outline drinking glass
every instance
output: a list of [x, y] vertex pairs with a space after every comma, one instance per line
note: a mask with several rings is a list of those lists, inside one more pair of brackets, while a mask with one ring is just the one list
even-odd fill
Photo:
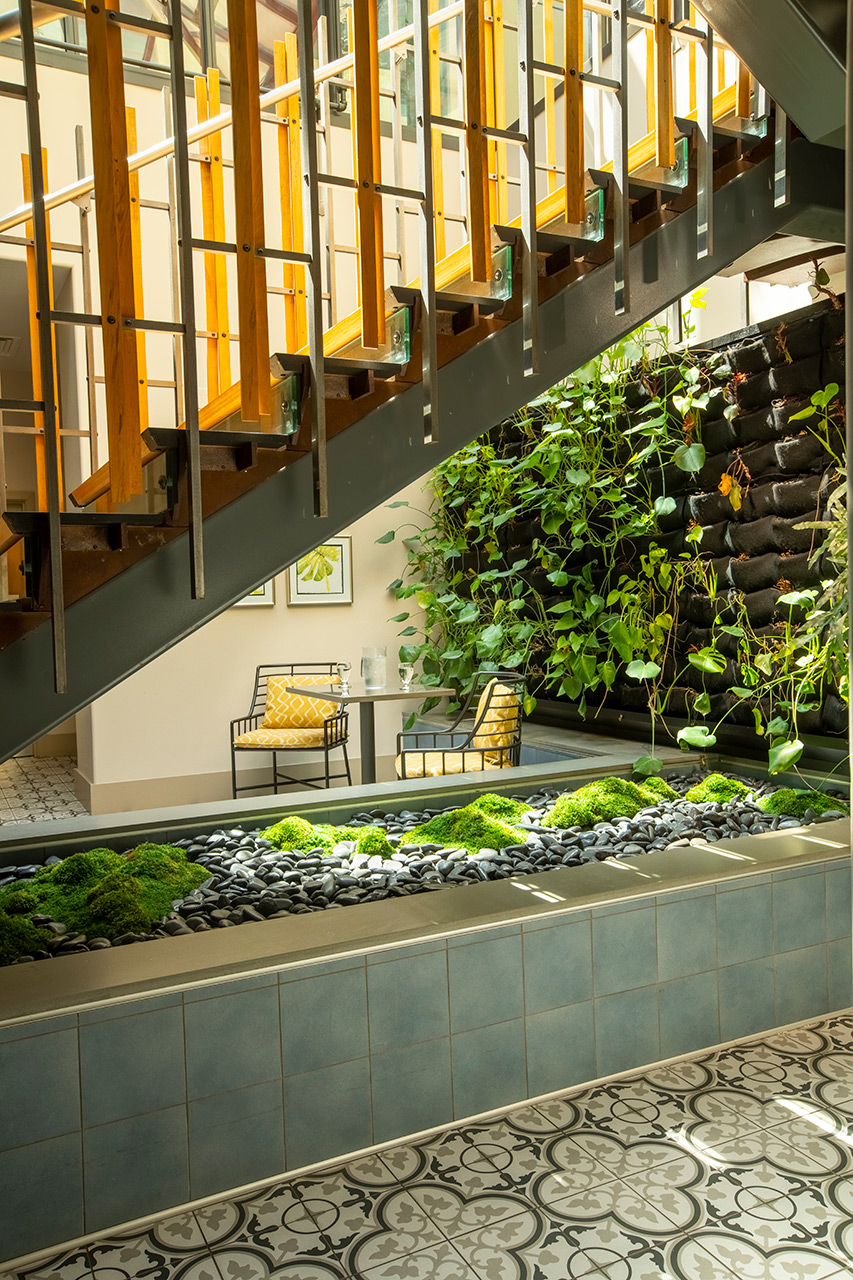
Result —
[[336, 666], [336, 671], [341, 692], [347, 692], [349, 688], [349, 673], [351, 669], [351, 664], [347, 663], [338, 663]]
[[401, 663], [398, 668], [399, 676], [403, 689], [409, 690], [414, 677], [415, 669], [414, 664], [410, 663]]
[[362, 649], [361, 672], [366, 689], [380, 689], [386, 687], [386, 646], [367, 646]]

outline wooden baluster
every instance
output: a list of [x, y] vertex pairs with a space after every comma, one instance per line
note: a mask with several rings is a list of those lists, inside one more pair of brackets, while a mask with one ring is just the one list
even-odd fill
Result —
[[[208, 401], [212, 400], [231, 385], [231, 358], [228, 328], [227, 277], [225, 254], [204, 253], [206, 313], [205, 327], [215, 335], [207, 340], [207, 377]], [[226, 239], [222, 151], [222, 134], [218, 132], [202, 140], [199, 149], [208, 159], [200, 165], [203, 238], [222, 242]], [[220, 87], [218, 70], [209, 68], [206, 77], [194, 77], [198, 122], [217, 116], [220, 110]]]
[[[558, 176], [556, 172], [557, 149], [556, 142], [556, 81], [548, 75], [545, 79], [544, 111], [545, 115], [545, 152], [548, 169], [547, 176], [547, 191], [552, 192], [558, 188]], [[543, 0], [544, 16], [544, 61], [553, 64], [555, 55], [553, 12], [553, 0]]]
[[655, 0], [655, 86], [656, 108], [655, 124], [656, 140], [656, 161], [659, 166], [671, 169], [675, 167], [675, 139], [672, 64], [672, 35], [670, 26], [671, 0]]
[[724, 48], [718, 46], [716, 53], [717, 85], [716, 91], [718, 95], [726, 87], [726, 57]]
[[489, 282], [491, 275], [491, 251], [490, 236], [487, 139], [482, 131], [487, 118], [485, 86], [485, 23], [481, 0], [464, 0], [464, 48], [468, 205], [468, 227], [470, 246], [471, 279], [480, 282]]
[[[493, 97], [491, 111], [495, 126], [499, 128], [507, 128], [504, 40], [503, 0], [492, 0]], [[497, 220], [502, 226], [509, 221], [507, 172], [507, 143], [496, 140], [495, 149], [497, 205]]]
[[[27, 282], [32, 383], [32, 398], [38, 402], [44, 397], [41, 372], [35, 251], [31, 243], [26, 249]], [[46, 511], [48, 506], [48, 496], [43, 413], [36, 413], [33, 418], [34, 426], [40, 433], [35, 436], [37, 495], [37, 510]], [[29, 203], [32, 199], [32, 188], [29, 154], [21, 154], [24, 200]], [[64, 509], [64, 486], [62, 482], [62, 457], [60, 447], [60, 418], [58, 405], [56, 405], [55, 431], [60, 468], [59, 499], [60, 510]], [[52, 325], [51, 332], [54, 387], [58, 387], [55, 330]], [[47, 151], [42, 148], [42, 161], [45, 189], [48, 189]], [[50, 262], [51, 249], [49, 213], [45, 215], [48, 258]], [[27, 220], [24, 235], [32, 241], [34, 235], [32, 220]], [[50, 307], [54, 307], [52, 270], [50, 276]], [[12, 555], [20, 559], [20, 547]], [[0, 434], [0, 447], [2, 447], [2, 434]]]
[[[697, 52], [697, 43], [694, 39], [688, 42], [688, 61], [689, 95], [688, 109], [690, 113], [696, 112], [698, 108]], [[695, 29], [696, 25], [696, 12], [694, 6], [691, 2], [688, 6], [688, 25]]]
[[241, 398], [242, 422], [258, 424], [261, 429], [269, 429], [271, 400], [269, 368], [269, 342], [265, 259], [257, 253], [265, 247], [262, 158], [260, 125], [257, 14], [255, 0], [228, 0], [228, 17], [233, 125], [235, 207]]
[[565, 89], [566, 153], [565, 157], [566, 179], [566, 221], [575, 224], [583, 223], [585, 218], [584, 190], [585, 158], [583, 87], [581, 77], [583, 70], [583, 0], [565, 0], [564, 10], [565, 32]]
[[737, 73], [736, 103], [735, 114], [739, 117], [748, 119], [751, 115], [752, 78], [749, 69], [743, 61], [738, 60]]
[[121, 28], [108, 20], [108, 11], [118, 11], [118, 0], [104, 0], [102, 5], [86, 5], [85, 15], [89, 76], [89, 88], [104, 359], [105, 394], [110, 461], [110, 501], [117, 505], [144, 491], [139, 409], [139, 378], [136, 333], [122, 322], [136, 318], [131, 230], [130, 195], [122, 55]]
[[[656, 109], [656, 78], [655, 71], [656, 27], [654, 23], [646, 27], [646, 64], [645, 79], [646, 101], [646, 128], [649, 133], [655, 129]], [[645, 14], [655, 20], [655, 0], [645, 0]]]
[[[435, 255], [436, 261], [440, 261], [447, 255], [444, 204], [444, 181], [442, 136], [439, 131], [435, 136], [432, 152], [433, 191], [434, 197]], [[440, 29], [436, 27], [430, 29], [429, 42], [430, 70], [430, 94], [433, 114], [441, 115], [441, 84], [439, 47]], [[430, 12], [436, 11], [438, 0], [430, 0]]]
[[[301, 252], [303, 245], [303, 217], [300, 139], [300, 107], [298, 93], [276, 105], [277, 115], [287, 123], [278, 129], [278, 144], [283, 248]], [[286, 339], [286, 350], [296, 352], [307, 342], [306, 300], [304, 267], [284, 262], [283, 269]], [[296, 34], [288, 33], [283, 41], [276, 41], [274, 47], [274, 72], [276, 85], [298, 79]]]
[[377, 27], [377, 0], [353, 0], [352, 25], [354, 64], [354, 105], [353, 109], [355, 160], [355, 176], [357, 184], [356, 205], [359, 247], [362, 345], [375, 348], [384, 345], [386, 335], [384, 293], [384, 245], [381, 195], [375, 190], [381, 179], [378, 38]]
[[[134, 292], [137, 319], [144, 318], [141, 227], [140, 186], [138, 170], [129, 174], [131, 247], [132, 251]], [[146, 336], [144, 332], [136, 331], [140, 433], [144, 432], [149, 424], [147, 371]], [[128, 154], [134, 154], [137, 150], [136, 108], [126, 106], [125, 111], [128, 146]]]
[[[484, 19], [485, 79], [486, 125], [495, 126], [495, 63], [493, 6], [492, 0], [483, 0], [485, 8]], [[498, 223], [498, 165], [496, 140], [489, 139], [487, 145], [489, 184], [489, 216], [492, 223]]]

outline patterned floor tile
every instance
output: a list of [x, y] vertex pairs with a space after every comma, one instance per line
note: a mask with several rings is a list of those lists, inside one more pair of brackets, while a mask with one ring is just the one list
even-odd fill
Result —
[[125, 1233], [116, 1233], [88, 1245], [88, 1253], [93, 1276], [98, 1280], [188, 1280], [220, 1280], [219, 1274], [197, 1220], [192, 1213], [169, 1218], [144, 1231], [136, 1230]]
[[622, 1082], [592, 1090], [574, 1101], [582, 1114], [584, 1127], [616, 1135], [623, 1141], [634, 1141], [665, 1138], [668, 1133], [682, 1125], [690, 1117], [689, 1100], [694, 1091], [683, 1085], [678, 1092], [661, 1087], [647, 1077], [637, 1077], [628, 1082]]
[[234, 1245], [212, 1250], [212, 1257], [218, 1270], [217, 1280], [352, 1280], [334, 1259], [295, 1258], [273, 1265], [264, 1253], [253, 1250], [250, 1246], [238, 1246]]
[[706, 1230], [696, 1233], [694, 1241], [742, 1280], [828, 1280], [849, 1264], [848, 1260], [819, 1244], [807, 1241], [793, 1242], [787, 1239], [784, 1224], [776, 1224], [775, 1234], [770, 1223], [766, 1225], [765, 1237], [774, 1241], [768, 1246], [751, 1237], [730, 1232], [717, 1232]]
[[88, 1280], [91, 1276], [91, 1264], [87, 1249], [83, 1245], [67, 1251], [60, 1252], [20, 1271], [0, 1271], [0, 1280]]
[[289, 1186], [279, 1187], [259, 1192], [239, 1201], [225, 1201], [196, 1210], [196, 1214], [206, 1245], [219, 1256], [222, 1250], [249, 1250], [270, 1269], [287, 1262], [304, 1262], [330, 1258], [332, 1250], [298, 1196]]
[[485, 1280], [598, 1280], [603, 1280], [603, 1274], [592, 1259], [569, 1240], [562, 1225], [530, 1207], [519, 1215], [459, 1238], [453, 1243], [477, 1274]]
[[405, 1184], [426, 1181], [457, 1190], [466, 1197], [509, 1190], [513, 1187], [511, 1181], [503, 1172], [511, 1160], [514, 1151], [528, 1152], [537, 1150], [535, 1139], [496, 1125], [493, 1129], [482, 1127], [475, 1131], [476, 1141], [472, 1140], [470, 1130], [452, 1131], [421, 1143], [400, 1146], [382, 1152], [381, 1157], [399, 1181]]
[[358, 1273], [444, 1242], [445, 1237], [415, 1198], [403, 1187], [396, 1185], [389, 1189], [368, 1188], [346, 1177], [345, 1172], [331, 1172], [317, 1177], [298, 1180], [294, 1187], [327, 1246], [346, 1272]]
[[361, 1271], [359, 1279], [368, 1280], [480, 1280], [479, 1276], [449, 1241], [403, 1258], [398, 1258]]

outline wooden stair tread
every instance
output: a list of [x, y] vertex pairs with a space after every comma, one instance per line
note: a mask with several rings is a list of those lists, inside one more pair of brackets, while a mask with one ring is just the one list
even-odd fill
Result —
[[[247, 445], [254, 445], [259, 448], [278, 450], [286, 447], [293, 440], [293, 435], [282, 435], [274, 432], [222, 431], [212, 429], [199, 434], [199, 443], [202, 448], [237, 448]], [[147, 428], [142, 437], [149, 448], [160, 452], [176, 448], [187, 439], [185, 427], [169, 427], [157, 426]]]

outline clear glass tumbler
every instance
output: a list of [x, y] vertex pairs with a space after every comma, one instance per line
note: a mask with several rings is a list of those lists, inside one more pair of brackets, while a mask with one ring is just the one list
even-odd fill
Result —
[[367, 646], [362, 649], [361, 672], [366, 689], [378, 689], [385, 688], [387, 680], [386, 669], [386, 646]]

